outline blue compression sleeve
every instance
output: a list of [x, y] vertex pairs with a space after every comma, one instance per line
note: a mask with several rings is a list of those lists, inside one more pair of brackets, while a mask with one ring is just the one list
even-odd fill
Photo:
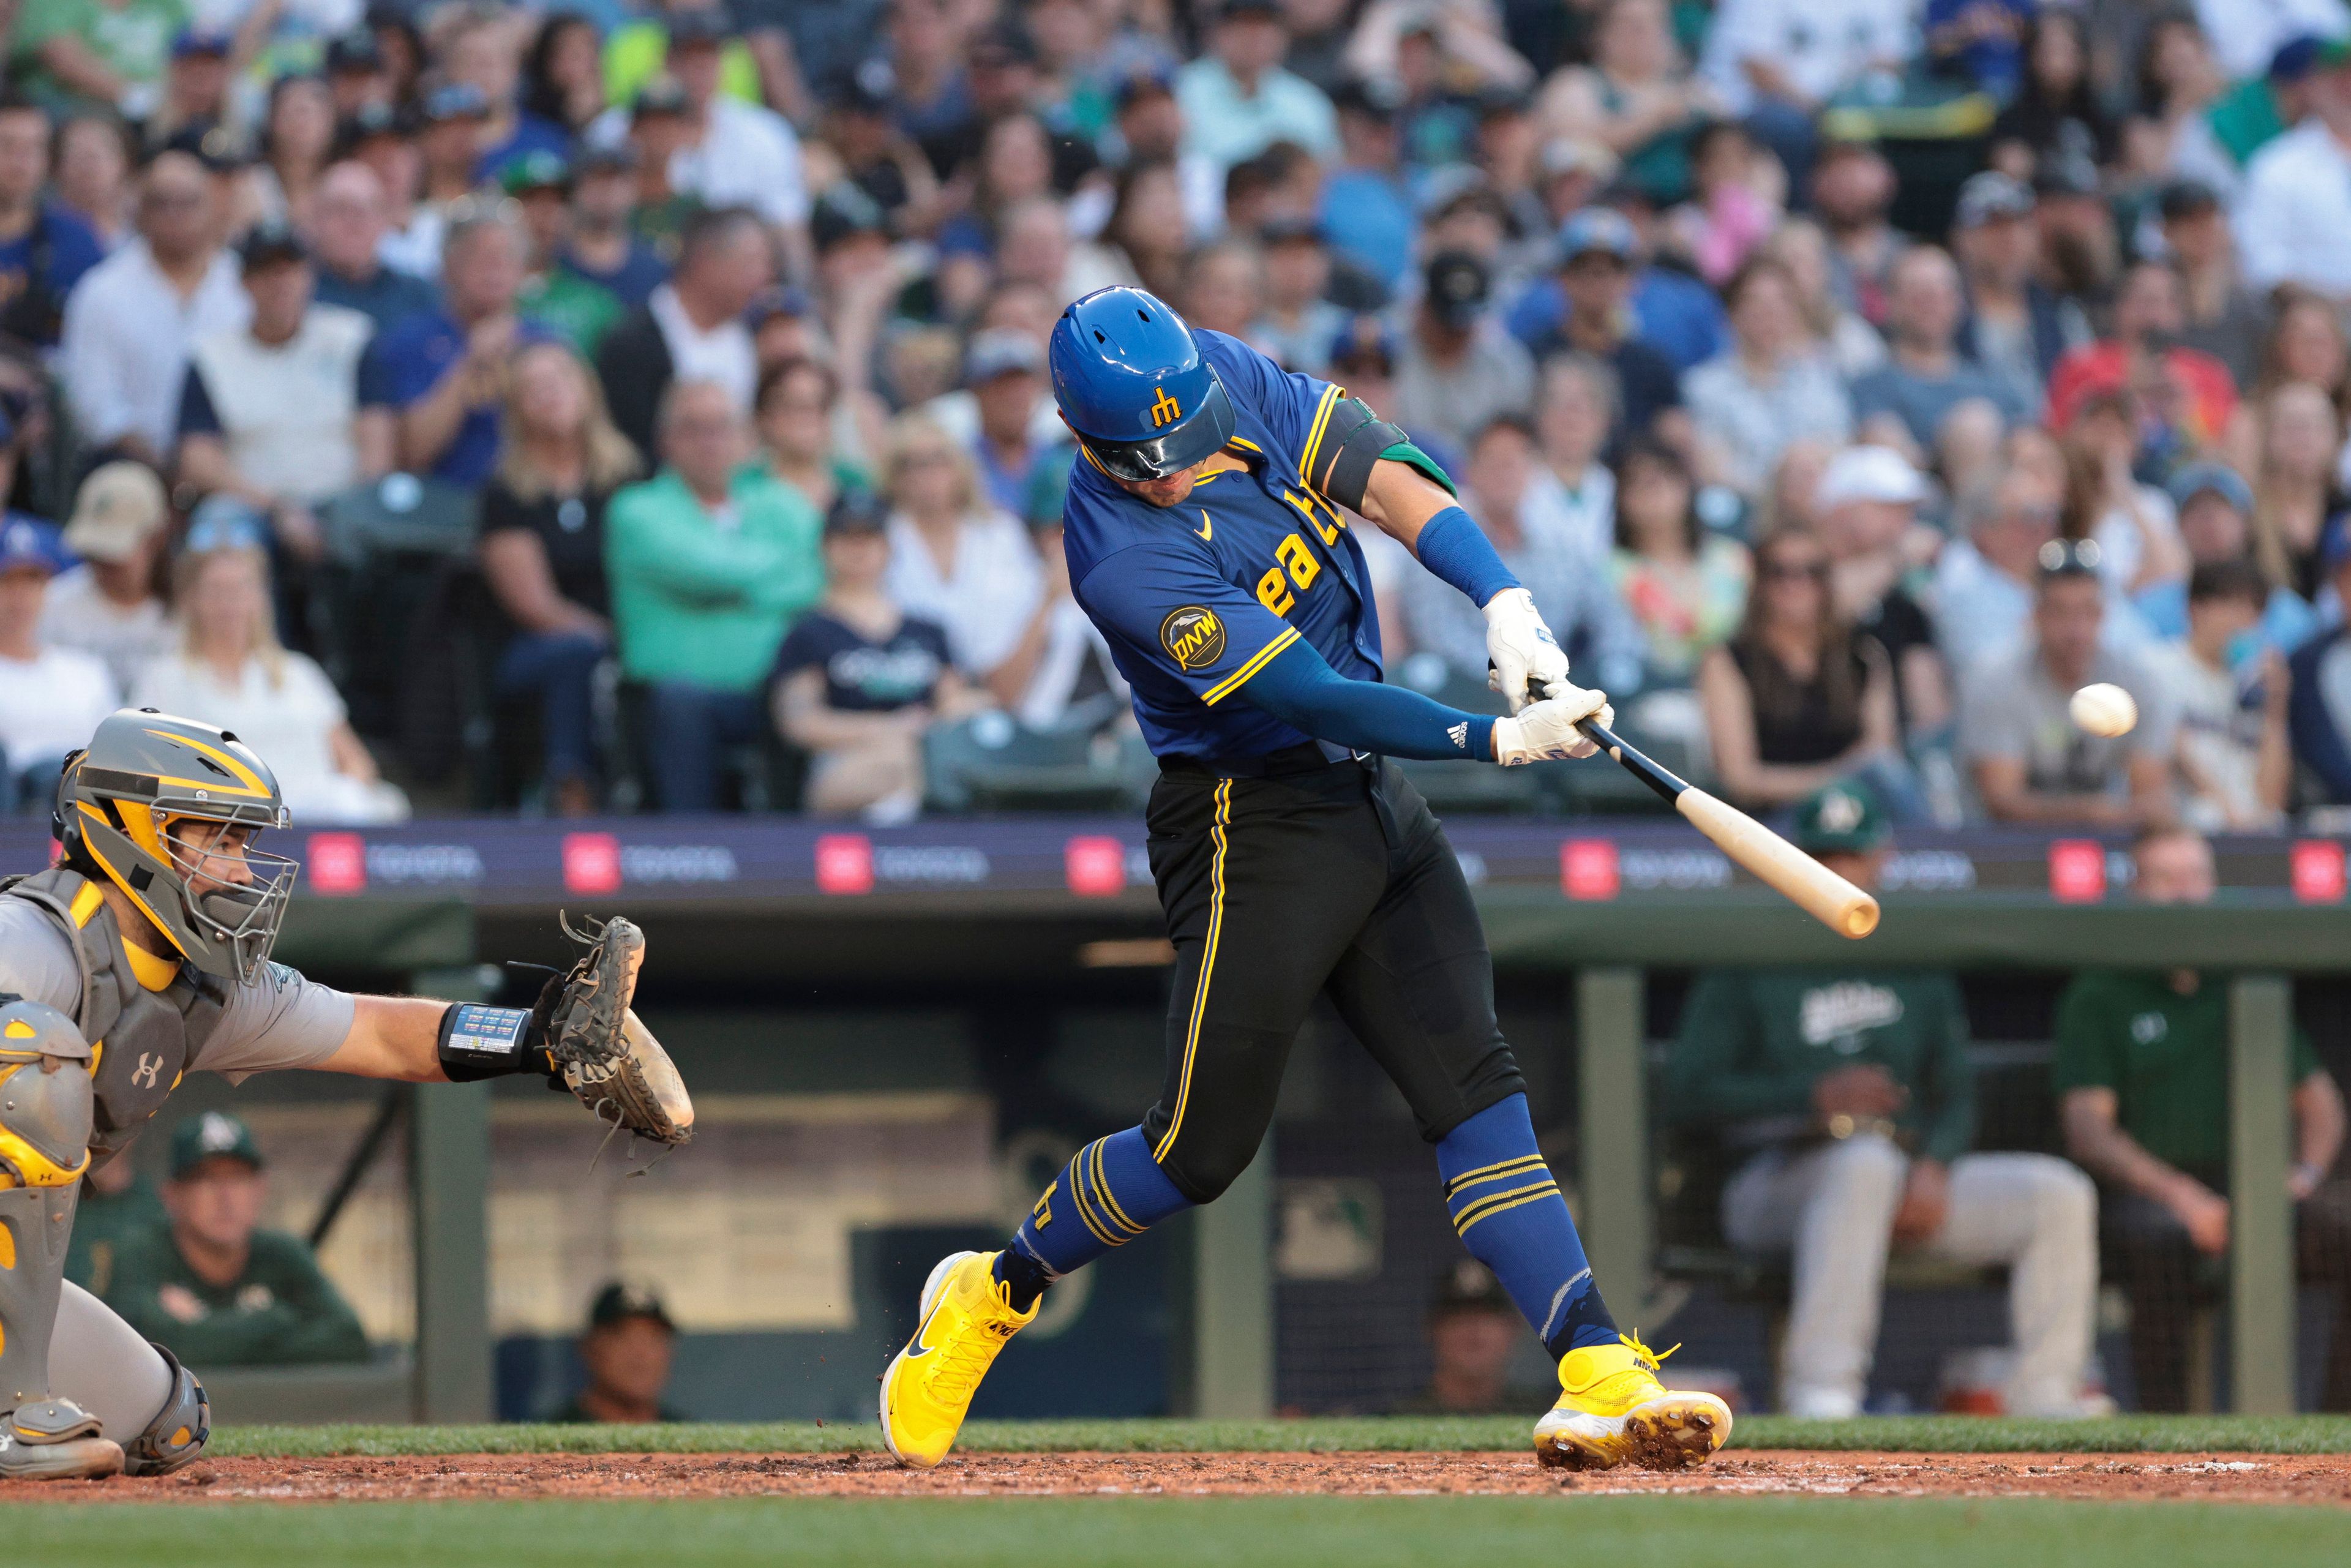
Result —
[[1460, 591], [1482, 609], [1497, 593], [1521, 586], [1469, 515], [1458, 506], [1443, 508], [1422, 528], [1415, 547], [1421, 565], [1436, 577]]
[[1492, 717], [1456, 710], [1405, 688], [1343, 677], [1303, 639], [1294, 641], [1258, 671], [1238, 692], [1256, 706], [1309, 735], [1361, 751], [1404, 758], [1492, 760]]

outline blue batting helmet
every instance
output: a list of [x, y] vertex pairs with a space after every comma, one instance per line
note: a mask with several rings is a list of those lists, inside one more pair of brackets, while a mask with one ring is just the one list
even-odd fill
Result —
[[1054, 393], [1061, 413], [1094, 460], [1112, 476], [1134, 482], [1156, 479], [1182, 471], [1222, 448], [1235, 431], [1235, 414], [1226, 391], [1187, 325], [1168, 306], [1143, 289], [1121, 286], [1096, 290], [1067, 307], [1051, 331], [1049, 358]]

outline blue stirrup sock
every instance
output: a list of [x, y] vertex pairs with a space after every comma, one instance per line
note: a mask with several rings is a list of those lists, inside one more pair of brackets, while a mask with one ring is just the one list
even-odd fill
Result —
[[1575, 1347], [1617, 1343], [1620, 1333], [1594, 1283], [1568, 1207], [1538, 1147], [1524, 1094], [1515, 1094], [1466, 1120], [1437, 1144], [1437, 1157], [1449, 1215], [1469, 1252], [1492, 1270], [1555, 1361]]
[[1140, 1127], [1099, 1139], [1081, 1149], [1039, 1200], [995, 1264], [995, 1278], [1008, 1286], [1012, 1307], [1025, 1312], [1049, 1284], [1144, 1233], [1153, 1224], [1192, 1206], [1154, 1160]]

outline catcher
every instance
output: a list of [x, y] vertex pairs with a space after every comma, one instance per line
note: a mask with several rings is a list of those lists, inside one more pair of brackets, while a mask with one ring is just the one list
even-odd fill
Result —
[[0, 1480], [163, 1473], [191, 1461], [209, 1436], [204, 1389], [170, 1354], [61, 1275], [82, 1175], [120, 1154], [191, 1070], [223, 1073], [234, 1083], [256, 1071], [305, 1068], [426, 1083], [535, 1072], [578, 1096], [607, 1124], [670, 1145], [692, 1135], [692, 1103], [665, 1054], [628, 1008], [645, 947], [642, 931], [622, 918], [571, 935], [588, 948], [570, 972], [552, 977], [531, 1010], [336, 992], [268, 958], [298, 874], [298, 862], [253, 848], [261, 830], [287, 826], [287, 815], [268, 765], [231, 733], [149, 709], [112, 714], [61, 775], [53, 830], [64, 853], [57, 868], [0, 883]]

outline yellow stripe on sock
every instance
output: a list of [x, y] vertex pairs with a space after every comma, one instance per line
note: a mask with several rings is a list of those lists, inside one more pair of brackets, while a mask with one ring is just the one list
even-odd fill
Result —
[[1457, 1231], [1465, 1232], [1469, 1227], [1487, 1216], [1559, 1191], [1555, 1182], [1547, 1177], [1541, 1181], [1489, 1196], [1468, 1206], [1454, 1218]]
[[1543, 1164], [1543, 1156], [1537, 1154], [1514, 1158], [1474, 1169], [1454, 1178], [1447, 1184], [1446, 1194], [1448, 1199], [1469, 1186], [1487, 1181], [1517, 1175]]
[[1080, 1218], [1095, 1239], [1105, 1246], [1113, 1248], [1122, 1244], [1121, 1239], [1109, 1232], [1104, 1225], [1096, 1218], [1089, 1204], [1081, 1173], [1072, 1167], [1071, 1193]]
[[1094, 1189], [1098, 1200], [1111, 1220], [1132, 1235], [1141, 1235], [1146, 1228], [1136, 1224], [1125, 1215], [1118, 1204], [1107, 1180], [1104, 1150], [1106, 1140], [1096, 1140], [1089, 1151]]
[[1169, 1129], [1153, 1153], [1154, 1162], [1163, 1164], [1182, 1128], [1219, 939], [1226, 895], [1226, 872], [1232, 780], [1225, 778], [1217, 784], [1212, 835], [1215, 847], [1212, 859], [1212, 902], [1209, 925], [1179, 1079], [1178, 1095]]

